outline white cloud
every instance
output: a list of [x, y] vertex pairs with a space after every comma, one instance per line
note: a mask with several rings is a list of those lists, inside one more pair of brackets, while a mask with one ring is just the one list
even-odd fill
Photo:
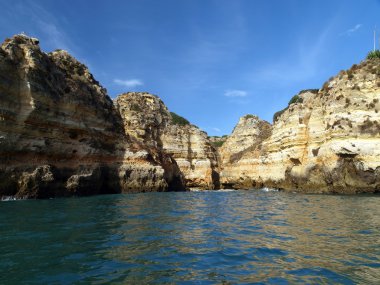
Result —
[[213, 128], [212, 129], [217, 132], [221, 132], [222, 131], [218, 128], [215, 127]]
[[359, 30], [362, 26], [362, 24], [357, 24], [352, 28], [351, 28], [344, 32], [339, 35], [345, 35], [349, 36]]
[[115, 83], [122, 86], [126, 87], [131, 88], [143, 85], [143, 82], [141, 80], [137, 79], [130, 79], [126, 80], [114, 79], [114, 83]]
[[224, 94], [224, 96], [229, 97], [246, 97], [248, 95], [247, 91], [241, 90], [227, 90]]

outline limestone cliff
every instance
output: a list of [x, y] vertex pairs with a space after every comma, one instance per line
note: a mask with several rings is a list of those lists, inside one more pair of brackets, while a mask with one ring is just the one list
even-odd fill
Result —
[[170, 124], [161, 137], [163, 144], [163, 148], [165, 152], [171, 154], [184, 174], [187, 186], [191, 188], [208, 189], [219, 189], [219, 178], [218, 161], [216, 151], [209, 141], [206, 133], [193, 125], [187, 125], [183, 126], [174, 124]]
[[[306, 91], [299, 94], [298, 100], [280, 113], [277, 117], [272, 128], [272, 134], [257, 147], [252, 143], [253, 150], [246, 152], [239, 156], [235, 163], [225, 168], [222, 173], [222, 182], [234, 186], [244, 184], [248, 187], [254, 187], [267, 186], [280, 188], [291, 191], [322, 193], [347, 193], [378, 192], [380, 188], [380, 76], [380, 59], [365, 60], [360, 65], [355, 65], [349, 70], [341, 72], [324, 84], [323, 88], [317, 91]], [[230, 157], [241, 151], [237, 149], [228, 154]]]
[[261, 150], [262, 142], [271, 135], [271, 126], [268, 122], [261, 120], [256, 116], [251, 115], [247, 115], [240, 118], [232, 133], [223, 144], [219, 150], [222, 168], [221, 177], [221, 182], [223, 186], [228, 188], [233, 186], [235, 188], [251, 188], [252, 184], [248, 174], [251, 172], [252, 165], [243, 163], [246, 156], [258, 156]]
[[144, 145], [125, 135], [122, 120], [105, 90], [93, 77], [86, 67], [64, 51], [60, 50], [47, 54], [40, 50], [38, 40], [22, 35], [17, 35], [1, 44], [0, 52], [0, 196], [15, 195], [19, 197], [38, 198], [73, 195], [84, 195], [136, 191], [162, 191], [172, 188], [180, 189], [179, 170], [175, 170], [176, 165], [169, 161], [165, 164]]
[[252, 115], [242, 117], [230, 137], [209, 138], [206, 133], [179, 116], [171, 113], [158, 97], [147, 93], [133, 92], [125, 93], [112, 102], [106, 91], [94, 78], [87, 68], [62, 49], [46, 54], [40, 50], [38, 40], [22, 35], [17, 35], [1, 44], [0, 54], [0, 196], [14, 195], [18, 197], [41, 198], [61, 196], [144, 191], [184, 190], [185, 183], [188, 188], [218, 189], [220, 182], [224, 188], [276, 187], [290, 191], [321, 193], [355, 193], [380, 192], [380, 59], [367, 60], [333, 77], [319, 90], [306, 90], [293, 97], [288, 107], [276, 114], [273, 125]]
[[218, 167], [216, 154], [208, 139], [207, 134], [195, 126], [187, 123], [186, 121], [179, 123], [172, 119], [175, 114], [171, 114], [160, 98], [154, 95], [148, 93], [138, 92], [131, 92], [120, 95], [115, 101], [115, 104], [119, 111], [123, 119], [125, 131], [131, 136], [166, 154], [168, 154], [173, 157], [184, 175], [187, 187], [191, 188], [214, 189], [219, 187], [219, 183], [217, 168]]

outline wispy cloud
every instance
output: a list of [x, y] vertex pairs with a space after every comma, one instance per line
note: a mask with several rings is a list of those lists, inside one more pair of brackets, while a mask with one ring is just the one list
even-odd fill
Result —
[[[20, 28], [16, 33], [24, 32], [29, 36], [33, 36], [39, 38], [44, 47], [50, 50], [55, 49], [65, 49], [75, 56], [77, 56], [81, 49], [71, 40], [72, 37], [67, 32], [68, 28], [68, 24], [64, 22], [64, 17], [60, 15], [55, 15], [46, 9], [45, 9], [43, 5], [36, 3], [38, 1], [26, 1], [21, 2], [17, 1], [13, 2], [9, 2], [9, 6], [5, 3], [3, 8], [7, 13], [8, 17], [4, 21], [8, 24], [3, 28], [6, 30], [13, 30]], [[17, 19], [26, 19], [26, 23]], [[19, 15], [16, 17], [13, 15]]]
[[66, 50], [70, 52], [71, 53], [75, 53], [73, 49], [77, 49], [72, 47], [75, 45], [71, 43], [67, 36], [57, 25], [53, 23], [49, 23], [41, 20], [37, 20], [37, 23], [40, 29], [46, 36], [46, 38], [50, 45], [57, 48]]
[[229, 97], [246, 97], [248, 95], [247, 91], [241, 90], [227, 90], [224, 94], [224, 96]]
[[218, 128], [215, 127], [213, 128], [212, 129], [217, 132], [221, 132], [222, 131]]
[[357, 24], [352, 28], [351, 28], [340, 34], [341, 36], [345, 35], [349, 36], [356, 32], [357, 31], [362, 27], [362, 24]]
[[131, 88], [144, 85], [143, 84], [143, 82], [141, 80], [137, 79], [131, 79], [125, 80], [115, 79], [112, 81], [116, 84], [126, 87]]
[[294, 49], [296, 53], [290, 56], [277, 59], [267, 65], [261, 67], [254, 72], [248, 74], [249, 78], [256, 84], [272, 82], [276, 82], [276, 86], [280, 86], [291, 85], [314, 77], [320, 70], [321, 60], [325, 51], [328, 40], [333, 23], [332, 21], [330, 24], [326, 26], [324, 30], [322, 30], [320, 34], [315, 37], [315, 41], [311, 42], [306, 39], [301, 37]]

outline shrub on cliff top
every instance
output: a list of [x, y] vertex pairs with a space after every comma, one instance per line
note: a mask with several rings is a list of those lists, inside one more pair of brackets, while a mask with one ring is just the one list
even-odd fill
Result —
[[302, 103], [303, 101], [303, 99], [298, 95], [294, 95], [290, 100], [288, 103], [288, 106], [294, 103]]
[[[291, 104], [298, 103], [303, 103], [303, 98], [298, 95], [294, 95], [290, 100], [287, 107], [275, 113], [273, 117], [273, 122], [275, 122], [281, 114], [282, 114], [288, 109]], [[312, 89], [309, 91], [314, 93]], [[308, 91], [309, 90], [305, 90], [304, 92]], [[300, 93], [302, 93], [301, 91]]]
[[180, 116], [173, 112], [170, 112], [172, 121], [172, 124], [177, 125], [183, 126], [188, 125], [191, 123], [186, 119]]
[[219, 140], [221, 141], [212, 142], [212, 145], [217, 148], [221, 147], [225, 142], [225, 140]]
[[282, 114], [289, 108], [287, 106], [286, 108], [277, 112], [273, 115], [273, 122], [275, 122], [278, 118]]
[[370, 51], [367, 56], [367, 59], [372, 59], [379, 58], [380, 60], [380, 50], [376, 50], [374, 51]]

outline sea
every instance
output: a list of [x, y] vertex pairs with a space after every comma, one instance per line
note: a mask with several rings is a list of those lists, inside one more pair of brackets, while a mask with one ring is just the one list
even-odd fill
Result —
[[0, 284], [380, 284], [380, 195], [368, 195], [345, 196], [339, 195], [311, 195], [280, 192], [269, 189], [256, 190], [214, 191], [152, 193], [106, 195], [89, 197], [42, 200], [8, 200], [0, 202]]

